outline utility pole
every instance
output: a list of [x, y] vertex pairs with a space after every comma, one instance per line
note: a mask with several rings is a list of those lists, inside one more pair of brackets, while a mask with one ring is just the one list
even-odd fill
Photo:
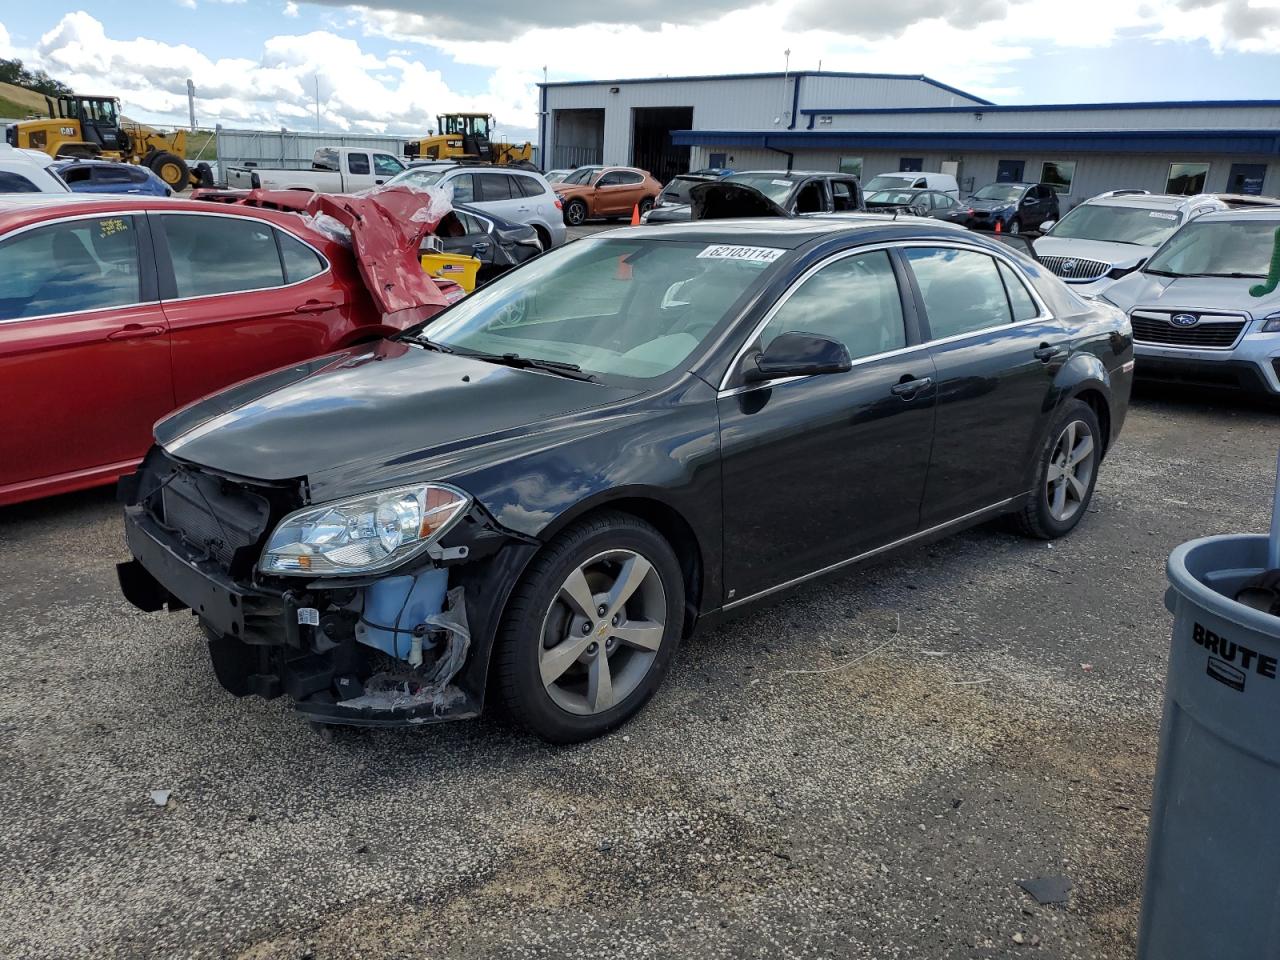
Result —
[[189, 126], [192, 133], [196, 132], [195, 94], [195, 89], [192, 79], [188, 78], [186, 83], [189, 105]]
[[321, 132], [320, 107], [320, 100], [319, 89], [318, 74], [313, 74], [315, 90], [316, 129], [317, 134]]

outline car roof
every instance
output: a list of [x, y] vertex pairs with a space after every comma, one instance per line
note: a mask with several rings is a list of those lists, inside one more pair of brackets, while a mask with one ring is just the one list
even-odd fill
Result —
[[735, 243], [796, 249], [817, 238], [840, 233], [869, 233], [889, 231], [903, 238], [910, 236], [950, 237], [956, 234], [973, 235], [963, 227], [933, 219], [858, 212], [817, 217], [728, 219], [649, 224], [614, 229], [595, 234], [592, 238], [682, 240], [712, 243]]
[[849, 177], [854, 175], [830, 171], [794, 170], [774, 170], [763, 169], [759, 170], [750, 170], [736, 171], [728, 177], [749, 176], [768, 176], [780, 179], [796, 179], [806, 177]]
[[1196, 218], [1194, 222], [1209, 221], [1234, 221], [1238, 220], [1255, 221], [1280, 221], [1280, 206], [1275, 207], [1266, 207], [1222, 210], [1210, 212]]
[[0, 194], [0, 232], [64, 216], [180, 210], [226, 215], [239, 215], [266, 220], [294, 231], [304, 231], [310, 236], [323, 236], [308, 228], [297, 213], [248, 206], [217, 204], [206, 200], [118, 194], [74, 193], [40, 193]]
[[1123, 195], [1090, 198], [1083, 202], [1090, 204], [1142, 208], [1164, 208], [1175, 210], [1187, 206], [1189, 202], [1196, 199], [1203, 202], [1203, 197], [1194, 198], [1190, 196], [1161, 194], [1121, 194]]

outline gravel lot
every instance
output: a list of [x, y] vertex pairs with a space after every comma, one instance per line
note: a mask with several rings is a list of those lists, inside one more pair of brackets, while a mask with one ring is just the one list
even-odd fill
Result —
[[[1268, 473], [1277, 440], [1276, 412], [1239, 401], [1147, 395], [1137, 399], [1120, 444], [1104, 467], [1092, 514], [1073, 536], [1051, 548], [986, 527], [810, 588], [685, 645], [665, 688], [635, 722], [605, 740], [558, 750], [529, 739], [493, 718], [406, 733], [350, 732], [324, 743], [280, 701], [235, 700], [218, 688], [191, 617], [136, 614], [116, 593], [113, 564], [125, 556], [112, 494], [98, 491], [0, 511], [0, 644], [5, 652], [0, 700], [0, 957], [745, 957], [960, 958], [1022, 955], [1095, 960], [1132, 957], [1169, 619], [1161, 604], [1167, 551], [1191, 536], [1265, 528]], [[1015, 880], [1065, 873], [1075, 885], [1066, 907], [1037, 907]], [[173, 791], [167, 807], [153, 805], [150, 790]]]

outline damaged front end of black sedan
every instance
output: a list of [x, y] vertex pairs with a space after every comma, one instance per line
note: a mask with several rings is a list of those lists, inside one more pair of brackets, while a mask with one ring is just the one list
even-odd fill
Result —
[[[200, 619], [218, 681], [233, 696], [287, 697], [311, 721], [368, 726], [394, 726], [473, 717], [481, 711], [495, 611], [503, 609], [504, 591], [535, 550], [538, 541], [500, 526], [484, 508], [465, 496], [442, 533], [391, 575], [313, 578], [272, 576], [261, 571], [263, 552], [289, 516], [306, 513], [307, 481], [266, 482], [223, 474], [173, 458], [157, 446], [134, 475], [122, 479], [118, 492], [125, 505], [126, 541], [135, 559], [117, 566], [124, 597], [144, 612], [189, 610]], [[413, 496], [384, 500], [402, 508]]]

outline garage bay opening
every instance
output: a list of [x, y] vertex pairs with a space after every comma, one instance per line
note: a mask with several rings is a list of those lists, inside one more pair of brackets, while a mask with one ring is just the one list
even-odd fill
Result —
[[675, 130], [688, 130], [693, 127], [693, 107], [651, 107], [632, 109], [632, 164], [647, 171], [664, 184], [677, 174], [689, 172], [690, 147], [673, 145], [671, 133]]

